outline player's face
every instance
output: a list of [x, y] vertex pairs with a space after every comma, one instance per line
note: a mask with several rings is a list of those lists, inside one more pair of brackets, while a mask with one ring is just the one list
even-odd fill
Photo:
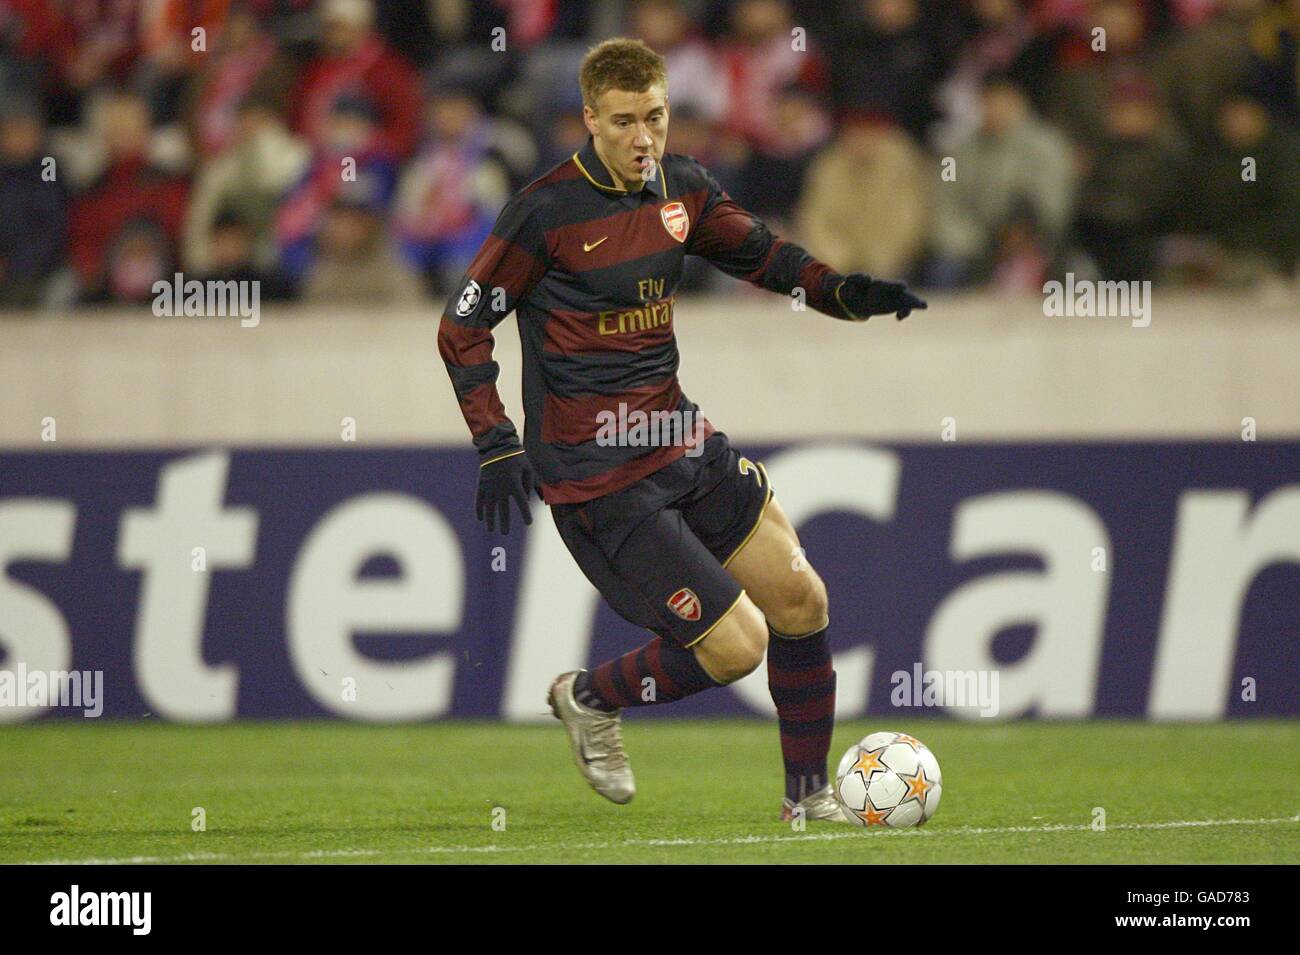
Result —
[[634, 188], [644, 181], [644, 173], [653, 164], [657, 164], [664, 156], [669, 120], [669, 112], [666, 91], [657, 83], [641, 93], [610, 89], [599, 97], [596, 110], [584, 106], [584, 121], [595, 142], [597, 152], [619, 179]]

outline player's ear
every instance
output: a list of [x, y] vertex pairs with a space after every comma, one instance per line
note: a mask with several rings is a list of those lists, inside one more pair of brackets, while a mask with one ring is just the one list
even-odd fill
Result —
[[590, 134], [594, 137], [598, 132], [599, 128], [595, 112], [591, 107], [584, 104], [583, 109], [583, 121]]

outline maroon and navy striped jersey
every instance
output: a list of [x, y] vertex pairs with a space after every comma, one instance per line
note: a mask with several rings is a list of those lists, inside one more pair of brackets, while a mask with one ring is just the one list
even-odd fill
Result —
[[548, 504], [580, 502], [619, 490], [681, 457], [689, 448], [683, 441], [646, 446], [608, 439], [608, 422], [669, 412], [689, 412], [699, 426], [694, 441], [703, 441], [714, 429], [682, 391], [677, 378], [679, 361], [674, 330], [674, 298], [686, 254], [700, 255], [728, 274], [781, 294], [802, 288], [808, 307], [846, 319], [836, 291], [843, 278], [798, 246], [775, 237], [760, 220], [737, 205], [700, 164], [687, 155], [665, 154], [654, 178], [633, 193], [616, 186], [589, 139], [586, 147], [510, 199], [442, 315], [438, 345], [482, 464], [520, 450], [520, 438], [497, 393], [492, 330], [514, 309], [522, 344], [525, 427], [523, 444], [538, 475], [542, 499]]

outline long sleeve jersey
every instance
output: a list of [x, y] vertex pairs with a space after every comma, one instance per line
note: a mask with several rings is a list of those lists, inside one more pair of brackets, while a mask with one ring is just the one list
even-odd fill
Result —
[[686, 155], [666, 154], [652, 179], [636, 192], [616, 185], [591, 142], [510, 199], [441, 316], [438, 346], [482, 464], [520, 450], [520, 438], [498, 395], [493, 330], [513, 309], [521, 336], [525, 425], [523, 445], [538, 475], [542, 499], [548, 504], [581, 502], [619, 490], [681, 457], [689, 449], [684, 441], [651, 445], [602, 439], [602, 427], [641, 413], [688, 412], [698, 427], [696, 441], [705, 439], [714, 429], [682, 391], [677, 376], [679, 359], [674, 329], [674, 299], [686, 254], [700, 255], [728, 274], [783, 295], [802, 288], [807, 306], [837, 318], [848, 318], [837, 293], [843, 277], [796, 245], [776, 238], [760, 220], [737, 205], [700, 163]]

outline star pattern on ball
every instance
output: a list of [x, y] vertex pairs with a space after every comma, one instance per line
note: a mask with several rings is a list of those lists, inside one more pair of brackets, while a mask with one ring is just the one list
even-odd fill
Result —
[[905, 800], [915, 798], [923, 803], [926, 795], [934, 784], [926, 779], [924, 767], [918, 767], [917, 773], [912, 776], [900, 773], [899, 777], [907, 783], [908, 791], [904, 798]]
[[895, 742], [898, 743], [905, 743], [912, 747], [914, 751], [919, 751], [924, 745], [917, 739], [907, 734], [899, 734]]
[[849, 772], [857, 771], [861, 773], [863, 779], [869, 782], [872, 773], [885, 768], [880, 761], [881, 749], [860, 751], [858, 759]]
[[863, 821], [866, 826], [885, 826], [887, 818], [891, 810], [881, 811], [876, 810], [868, 800], [864, 810], [852, 810], [857, 817]]

